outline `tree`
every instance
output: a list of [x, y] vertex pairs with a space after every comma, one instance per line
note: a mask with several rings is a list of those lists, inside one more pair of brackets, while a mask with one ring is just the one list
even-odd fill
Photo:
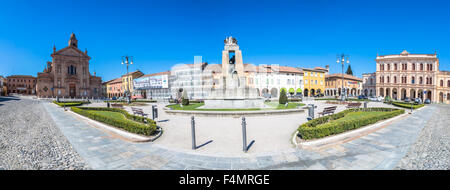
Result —
[[354, 75], [353, 74], [350, 64], [347, 69], [346, 74], [350, 75]]
[[288, 100], [287, 97], [286, 92], [283, 88], [281, 92], [280, 91], [279, 104], [286, 104]]
[[189, 105], [189, 98], [187, 96], [187, 92], [184, 90], [182, 94], [181, 101], [181, 102], [183, 106]]

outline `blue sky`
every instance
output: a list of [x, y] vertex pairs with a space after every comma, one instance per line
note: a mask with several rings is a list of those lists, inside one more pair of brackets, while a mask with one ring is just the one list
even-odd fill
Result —
[[342, 0], [338, 1], [328, 0], [287, 1], [243, 0], [239, 1], [229, 0], [198, 1], [178, 0], [160, 1], [129, 0], [125, 1], [111, 0], [62, 0], [58, 1], [40, 0], [27, 1], [23, 0], [0, 0], [0, 75], [25, 74], [35, 76], [44, 69], [47, 61], [51, 61], [52, 45], [59, 49], [66, 47], [71, 33], [76, 33], [81, 51], [86, 49], [91, 57], [90, 66], [91, 73], [95, 71], [105, 81], [115, 78], [126, 72], [126, 67], [120, 64], [122, 55], [132, 55], [136, 60], [131, 70], [139, 69], [145, 73], [153, 73], [169, 70], [172, 65], [180, 63], [192, 63], [195, 56], [203, 56], [203, 60], [212, 63], [220, 63], [224, 39], [230, 35], [236, 37], [243, 53], [244, 62], [256, 64], [275, 64], [299, 67], [310, 67], [330, 65], [332, 73], [340, 72], [340, 66], [336, 62], [336, 55], [342, 53], [349, 54], [354, 75], [375, 71], [375, 58], [377, 54], [399, 54], [405, 49], [412, 53], [438, 53], [442, 70], [450, 70], [450, 1], [386, 1], [362, 0], [358, 1]]

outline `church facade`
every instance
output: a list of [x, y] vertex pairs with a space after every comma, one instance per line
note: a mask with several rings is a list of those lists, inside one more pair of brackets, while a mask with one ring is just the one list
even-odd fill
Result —
[[43, 72], [38, 73], [36, 87], [36, 95], [39, 97], [60, 97], [83, 98], [97, 98], [102, 96], [101, 87], [102, 82], [101, 77], [95, 76], [95, 71], [92, 76], [89, 71], [89, 60], [91, 59], [87, 54], [87, 50], [84, 52], [78, 49], [78, 42], [74, 34], [72, 32], [68, 46], [57, 51], [55, 47], [53, 49], [53, 53], [51, 54], [52, 60], [51, 62], [47, 62], [47, 65]]

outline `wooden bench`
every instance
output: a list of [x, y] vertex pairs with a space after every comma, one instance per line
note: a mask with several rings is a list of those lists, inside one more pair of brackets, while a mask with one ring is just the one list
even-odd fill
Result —
[[360, 108], [361, 104], [362, 103], [347, 103], [349, 104], [345, 107], [350, 108]]
[[147, 114], [145, 114], [141, 108], [137, 108], [131, 107], [132, 110], [134, 115], [139, 115], [145, 117], [149, 115]]
[[324, 116], [328, 114], [333, 114], [335, 111], [337, 107], [338, 106], [333, 106], [331, 107], [327, 107], [323, 109], [323, 111], [318, 113], [320, 118], [321, 115]]
[[111, 107], [114, 108], [118, 108], [123, 109], [123, 105], [121, 104], [111, 104]]

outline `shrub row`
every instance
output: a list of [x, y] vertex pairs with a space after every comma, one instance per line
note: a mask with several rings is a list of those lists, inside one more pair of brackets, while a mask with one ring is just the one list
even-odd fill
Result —
[[302, 102], [302, 99], [294, 98], [290, 99], [288, 99], [288, 102]]
[[80, 105], [91, 103], [88, 101], [64, 101], [56, 102], [58, 101], [53, 101], [53, 103], [58, 105], [59, 106], [64, 107], [64, 106], [68, 107], [77, 106], [82, 106]]
[[[141, 102], [154, 103], [158, 101], [156, 100], [131, 100], [131, 102]], [[107, 102], [113, 103], [120, 102], [127, 102], [127, 100], [107, 100], [109, 101], [104, 101]]]
[[[76, 113], [90, 118], [91, 119], [105, 123], [125, 130], [133, 133], [140, 134], [148, 136], [153, 134], [156, 130], [156, 122], [150, 119], [143, 117], [139, 116], [135, 116], [130, 114], [124, 110], [116, 108], [110, 108], [88, 107], [72, 107], [71, 110]], [[127, 119], [125, 119], [110, 117], [93, 112], [89, 112], [89, 110], [104, 111], [118, 112], [123, 114]]]
[[[346, 110], [336, 114], [331, 115], [318, 118], [310, 121], [301, 125], [298, 129], [299, 134], [301, 138], [306, 140], [310, 139], [321, 138], [332, 135], [355, 129], [378, 122], [378, 121], [390, 118], [404, 113], [404, 109], [382, 108], [361, 108], [357, 109], [352, 109]], [[329, 123], [329, 121], [338, 119], [343, 117], [350, 112], [358, 112], [361, 111], [367, 111], [386, 112], [382, 114], [374, 116], [375, 115], [368, 115], [359, 117], [354, 119], [344, 120], [337, 122]]]
[[392, 105], [399, 107], [406, 108], [410, 109], [412, 104], [413, 109], [415, 109], [420, 108], [424, 106], [424, 104], [413, 104], [409, 103], [397, 102], [391, 102]]

